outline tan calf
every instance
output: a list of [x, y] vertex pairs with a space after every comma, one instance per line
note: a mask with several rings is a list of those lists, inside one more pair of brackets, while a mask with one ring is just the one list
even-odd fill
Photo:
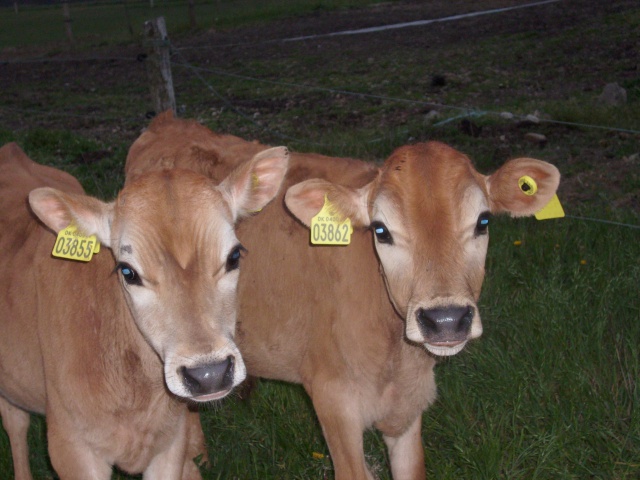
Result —
[[[246, 259], [239, 280], [238, 340], [249, 374], [301, 383], [310, 395], [325, 436], [338, 480], [372, 479], [363, 455], [363, 431], [374, 426], [384, 434], [394, 479], [424, 479], [425, 473], [420, 414], [436, 399], [434, 375], [435, 357], [455, 354], [483, 332], [477, 302], [483, 280], [490, 214], [532, 215], [549, 202], [559, 183], [558, 169], [542, 161], [525, 158], [509, 161], [490, 177], [479, 174], [466, 156], [443, 144], [433, 142], [398, 148], [380, 168], [362, 161], [293, 153], [284, 191], [262, 214], [240, 224], [237, 236], [247, 248], [261, 253]], [[144, 172], [168, 166], [189, 168], [218, 179], [237, 164], [268, 147], [229, 136], [217, 135], [194, 122], [176, 120], [167, 114], [160, 116], [130, 149], [126, 167], [129, 182]], [[349, 246], [310, 246], [308, 225], [323, 206], [325, 195], [341, 216], [350, 218], [355, 229]], [[526, 175], [537, 183], [536, 195], [527, 195], [520, 189], [519, 180]]]
[[[30, 411], [46, 415], [50, 461], [61, 479], [110, 479], [113, 465], [132, 473], [144, 472], [144, 479], [200, 479], [200, 474], [192, 458], [203, 451], [203, 437], [196, 413], [190, 413], [185, 399], [200, 402], [221, 398], [246, 377], [244, 362], [234, 342], [238, 265], [244, 250], [234, 232], [235, 221], [265, 206], [278, 191], [289, 161], [286, 148], [269, 149], [240, 164], [220, 184], [192, 171], [154, 171], [128, 183], [114, 202], [105, 203], [85, 195], [77, 181], [66, 173], [34, 163], [13, 143], [0, 149], [0, 279], [0, 412], [11, 443], [16, 479], [31, 479], [26, 438]], [[89, 236], [95, 233], [103, 249], [87, 263], [51, 257], [57, 233], [72, 223]]]

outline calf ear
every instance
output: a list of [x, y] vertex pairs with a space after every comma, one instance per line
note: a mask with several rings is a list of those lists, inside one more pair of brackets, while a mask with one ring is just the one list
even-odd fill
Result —
[[102, 244], [108, 247], [110, 243], [110, 227], [113, 217], [113, 203], [105, 203], [92, 197], [67, 193], [51, 188], [37, 188], [29, 193], [29, 202], [33, 211], [44, 224], [56, 233], [73, 224], [83, 233], [89, 236], [94, 234]]
[[224, 180], [220, 183], [219, 187], [225, 194], [228, 200], [235, 220], [243, 216], [259, 211], [275, 197], [279, 190], [288, 168], [289, 158], [289, 153], [286, 147], [275, 147], [256, 154], [251, 160], [240, 165]]
[[[529, 158], [518, 158], [505, 163], [500, 169], [486, 179], [491, 213], [498, 213], [509, 212], [513, 217], [533, 215], [547, 205], [556, 193], [560, 179], [560, 173], [556, 167], [546, 162]], [[522, 177], [528, 177], [534, 181], [534, 185], [527, 185], [527, 193], [520, 186]]]
[[324, 205], [325, 196], [340, 217], [345, 219], [350, 218], [353, 227], [369, 225], [370, 221], [368, 209], [368, 198], [374, 182], [370, 183], [359, 189], [340, 186], [321, 179], [311, 179], [292, 186], [287, 191], [285, 197], [285, 204], [292, 214], [305, 225], [309, 227], [314, 216], [318, 214]]

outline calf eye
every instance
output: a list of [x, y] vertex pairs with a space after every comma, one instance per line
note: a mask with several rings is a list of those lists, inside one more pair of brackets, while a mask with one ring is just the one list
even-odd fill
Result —
[[484, 212], [479, 215], [475, 229], [475, 236], [487, 234], [491, 215], [489, 212]]
[[383, 223], [378, 221], [373, 221], [370, 226], [371, 229], [375, 235], [378, 242], [386, 244], [393, 244], [393, 239], [388, 229]]
[[246, 249], [242, 245], [238, 244], [232, 249], [227, 258], [225, 267], [227, 272], [237, 269], [239, 267], [239, 263], [242, 256], [242, 252], [246, 252]]
[[130, 265], [126, 263], [121, 262], [116, 265], [116, 270], [119, 270], [125, 281], [128, 285], [142, 286], [142, 280], [138, 274]]

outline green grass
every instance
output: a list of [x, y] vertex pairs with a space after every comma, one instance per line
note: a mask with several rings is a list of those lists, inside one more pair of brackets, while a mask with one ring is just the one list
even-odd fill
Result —
[[[543, 221], [501, 218], [492, 223], [486, 279], [480, 304], [486, 333], [458, 356], [441, 361], [436, 370], [440, 398], [423, 416], [423, 431], [428, 477], [440, 479], [636, 479], [640, 470], [640, 298], [640, 229], [573, 219]], [[427, 50], [391, 42], [373, 53], [342, 44], [349, 54], [339, 55], [328, 45], [312, 51], [304, 44], [258, 51], [182, 52], [188, 62], [274, 82], [286, 82], [428, 102], [463, 105], [490, 112], [541, 113], [543, 118], [640, 130], [640, 84], [632, 72], [637, 59], [626, 54], [640, 23], [640, 9], [595, 18], [554, 32], [531, 31], [449, 42]], [[401, 144], [428, 139], [445, 141], [471, 156], [481, 172], [488, 173], [513, 156], [531, 156], [554, 162], [564, 175], [559, 195], [568, 214], [640, 225], [637, 199], [640, 192], [638, 134], [545, 123], [524, 127], [490, 114], [471, 119], [483, 130], [478, 138], [462, 133], [456, 120], [436, 128], [424, 119], [428, 106], [253, 81], [203, 72], [204, 83], [187, 68], [174, 66], [177, 102], [185, 107], [182, 116], [199, 119], [213, 129], [301, 150], [380, 161]], [[32, 158], [76, 174], [89, 193], [110, 200], [123, 183], [122, 168], [128, 147], [144, 125], [148, 103], [142, 63], [101, 63], [8, 68], [0, 104], [0, 144], [16, 140]], [[332, 479], [331, 461], [310, 403], [301, 387], [263, 380], [248, 403], [233, 397], [203, 411], [202, 420], [208, 438], [211, 467], [202, 471], [206, 479]], [[298, 2], [268, 1], [256, 8], [248, 1], [197, 3], [202, 29], [254, 24], [319, 8], [339, 8], [368, 2]], [[64, 44], [60, 8], [23, 8], [17, 17], [10, 8], [0, 14], [0, 46], [34, 44], [51, 37]], [[75, 31], [84, 48], [129, 40], [122, 3], [72, 9]], [[157, 2], [152, 13], [147, 3], [128, 3], [131, 22], [138, 28], [149, 14], [166, 13], [172, 38], [185, 39], [188, 22], [184, 3]], [[54, 478], [46, 459], [45, 421], [35, 417], [30, 434], [32, 465], [36, 478]], [[626, 107], [605, 110], [595, 104], [601, 83], [617, 77], [629, 93]], [[366, 456], [381, 480], [390, 479], [382, 439], [374, 431], [365, 434]], [[0, 428], [0, 480], [11, 477], [7, 438]], [[548, 136], [544, 149], [523, 139], [530, 130]], [[430, 85], [432, 74], [444, 74], [448, 84], [438, 89]], [[462, 113], [444, 109], [439, 121]]]

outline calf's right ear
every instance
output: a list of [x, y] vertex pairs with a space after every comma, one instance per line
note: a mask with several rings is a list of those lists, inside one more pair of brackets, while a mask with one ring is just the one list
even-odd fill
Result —
[[113, 217], [113, 203], [105, 203], [90, 196], [67, 193], [48, 187], [34, 189], [29, 195], [29, 203], [36, 216], [48, 227], [56, 233], [73, 224], [83, 233], [88, 236], [95, 235], [102, 244], [108, 247], [110, 246], [110, 228]]

